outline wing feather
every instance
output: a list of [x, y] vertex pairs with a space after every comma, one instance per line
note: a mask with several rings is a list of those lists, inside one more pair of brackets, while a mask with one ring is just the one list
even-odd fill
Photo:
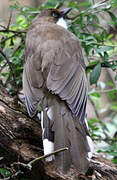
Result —
[[[53, 93], [58, 94], [61, 99], [66, 101], [73, 114], [78, 117], [79, 121], [83, 123], [85, 123], [84, 119], [85, 115], [87, 98], [87, 84], [84, 66], [84, 62], [81, 63], [81, 61], [84, 61], [82, 53], [80, 47], [79, 49], [78, 41], [72, 39], [72, 48], [76, 49], [75, 54], [72, 53], [70, 47], [71, 49], [70, 41], [65, 42], [62, 46], [61, 44], [61, 48], [63, 48], [63, 51], [60, 51], [56, 57], [55, 61], [53, 61], [48, 75], [46, 84], [48, 89], [52, 91]], [[66, 52], [64, 52], [64, 47], [67, 46], [66, 50], [68, 51]], [[74, 44], [73, 42], [74, 40]], [[76, 48], [77, 46], [77, 50]]]
[[36, 113], [38, 109], [38, 105], [43, 97], [44, 97], [44, 94], [41, 88], [43, 84], [44, 81], [42, 75], [41, 71], [40, 71], [38, 67], [35, 71], [35, 67], [33, 63], [33, 59], [32, 61], [33, 55], [31, 59], [31, 56], [30, 58], [26, 63], [24, 67], [23, 76], [23, 87], [25, 98], [27, 109], [30, 116], [31, 117], [33, 117]]

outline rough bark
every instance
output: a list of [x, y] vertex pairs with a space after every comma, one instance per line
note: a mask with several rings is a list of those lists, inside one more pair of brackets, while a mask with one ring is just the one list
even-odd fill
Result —
[[[99, 157], [94, 157], [90, 164], [89, 172], [87, 173], [86, 177], [80, 177], [79, 179], [79, 174], [72, 167], [67, 175], [60, 174], [56, 169], [54, 162], [50, 163], [47, 163], [43, 160], [34, 163], [31, 170], [27, 169], [24, 165], [34, 159], [43, 155], [43, 151], [41, 134], [40, 121], [36, 117], [32, 118], [29, 117], [26, 110], [24, 105], [20, 103], [17, 103], [16, 98], [11, 97], [3, 87], [0, 83], [0, 167], [9, 167], [12, 172], [12, 177], [19, 176], [27, 177], [28, 179], [37, 180], [35, 179], [42, 180], [50, 179], [57, 180], [64, 180], [83, 179], [87, 179], [113, 180], [117, 179], [117, 168], [109, 161]], [[6, 179], [12, 179], [10, 176]]]

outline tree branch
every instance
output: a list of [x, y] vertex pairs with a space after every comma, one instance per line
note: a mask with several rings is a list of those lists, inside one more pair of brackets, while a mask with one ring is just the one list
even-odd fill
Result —
[[18, 31], [14, 30], [11, 30], [6, 27], [2, 25], [0, 25], [0, 27], [4, 28], [2, 29], [0, 29], [0, 32], [2, 32], [6, 33], [10, 32], [18, 34], [25, 33], [27, 32], [27, 29], [23, 30], [16, 30]]

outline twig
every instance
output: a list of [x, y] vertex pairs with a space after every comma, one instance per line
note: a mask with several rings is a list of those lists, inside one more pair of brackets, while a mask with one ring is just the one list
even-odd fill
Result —
[[1, 47], [0, 48], [0, 52], [2, 55], [6, 60], [9, 66], [9, 67], [11, 70], [13, 77], [14, 84], [16, 88], [16, 89], [18, 93], [18, 87], [16, 81], [15, 71], [14, 70], [13, 65], [9, 60], [5, 53], [3, 51]]
[[14, 50], [12, 54], [13, 57], [17, 51], [21, 48], [22, 48], [22, 44], [26, 43], [25, 42], [22, 38], [20, 45], [17, 46]]
[[97, 91], [92, 92], [94, 93], [99, 93], [103, 94], [104, 93], [108, 93], [112, 91], [117, 91], [117, 88], [114, 88], [110, 89], [103, 90]]
[[[106, 138], [106, 140], [109, 139], [108, 135], [105, 130], [104, 126], [101, 120], [97, 110], [95, 104], [89, 95], [88, 98], [94, 109], [96, 116], [97, 117], [102, 128], [104, 134]], [[109, 142], [108, 141], [108, 143], [109, 143]]]
[[[90, 13], [90, 9], [92, 12], [92, 13], [98, 13], [103, 11], [101, 10], [97, 10], [97, 7], [95, 11], [95, 9], [92, 11], [92, 8], [94, 5], [93, 6], [85, 10], [84, 10], [72, 17], [69, 17], [67, 16], [68, 19], [72, 20], [72, 24], [76, 21], [78, 17], [85, 13], [87, 17]], [[105, 3], [109, 1], [110, 0], [104, 0], [106, 1], [102, 1], [98, 2], [98, 4], [103, 3]], [[100, 6], [99, 5], [99, 7], [100, 7]]]
[[[8, 29], [5, 27], [5, 28], [1, 30], [0, 28], [0, 32], [8, 33], [9, 32], [20, 34], [21, 33], [26, 33], [27, 31], [27, 29], [19, 31], [18, 29], [17, 31]], [[0, 26], [1, 26], [1, 25], [0, 24]]]
[[112, 138], [111, 140], [111, 138], [107, 140], [106, 138], [102, 138], [101, 136], [98, 138], [92, 138], [93, 141], [103, 141], [112, 143], [116, 143], [117, 142], [116, 138]]
[[16, 33], [14, 34], [13, 35], [2, 40], [1, 43], [3, 43], [8, 40], [11, 39], [16, 36], [20, 36]]
[[10, 16], [8, 22], [7, 28], [8, 30], [11, 22], [12, 16], [12, 11], [11, 9]]
[[[6, 27], [2, 25], [0, 25], [0, 27], [4, 28], [2, 29], [0, 29], [0, 32], [2, 32], [6, 33], [11, 32], [17, 34], [26, 33], [27, 31], [27, 29], [23, 30], [14, 30], [8, 29], [9, 27], [8, 28], [9, 24], [8, 23], [8, 26]], [[10, 21], [9, 22], [10, 24]]]
[[66, 147], [64, 148], [62, 148], [51, 153], [46, 155], [44, 155], [33, 160], [28, 163], [29, 166], [33, 166], [31, 165], [38, 161], [44, 159], [48, 157], [56, 154], [60, 152], [62, 152], [66, 150], [68, 150], [68, 148]]
[[5, 26], [1, 25], [0, 26], [1, 27], [4, 29], [7, 29]]

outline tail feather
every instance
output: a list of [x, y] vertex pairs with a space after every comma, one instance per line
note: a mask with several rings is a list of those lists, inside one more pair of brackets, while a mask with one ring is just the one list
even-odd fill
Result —
[[[88, 143], [86, 137], [86, 133], [83, 134], [83, 131], [82, 133], [77, 129], [75, 128], [74, 123], [72, 117], [71, 119], [72, 121], [70, 123], [71, 128], [70, 135], [69, 135], [71, 139], [70, 141], [71, 143], [71, 148], [70, 146], [71, 151], [72, 161], [77, 170], [81, 173], [85, 174], [87, 171], [89, 166], [88, 155], [89, 148]], [[81, 126], [80, 122], [78, 125], [79, 126]]]
[[67, 147], [69, 148], [69, 150], [58, 154], [57, 153], [55, 157], [56, 159], [56, 164], [59, 170], [62, 172], [66, 173], [70, 167], [71, 163], [73, 163], [77, 170], [81, 173], [85, 174], [87, 171], [89, 166], [88, 153], [90, 150], [87, 139], [85, 130], [84, 129], [83, 125], [79, 122], [72, 116], [71, 112], [65, 104], [64, 102], [60, 103], [56, 103], [54, 111], [55, 114], [54, 131], [55, 150], [60, 148]]
[[56, 114], [55, 127], [55, 132], [54, 130], [55, 134], [54, 138], [55, 144], [55, 150], [66, 147], [68, 147], [68, 150], [57, 154], [55, 156], [56, 161], [56, 165], [59, 170], [59, 171], [64, 172], [66, 173], [69, 169], [71, 164], [70, 147], [71, 146], [69, 138], [69, 130], [67, 126], [67, 123], [64, 119], [63, 121], [64, 115], [62, 117], [62, 115], [58, 113]]
[[[43, 136], [43, 140], [48, 139], [54, 141], [54, 150], [57, 150], [68, 146], [68, 150], [57, 154], [55, 154], [55, 160], [57, 168], [60, 172], [65, 173], [69, 170], [69, 169], [72, 163], [73, 164], [77, 170], [81, 173], [85, 174], [87, 172], [89, 165], [90, 162], [88, 156], [89, 151], [90, 153], [90, 148], [88, 142], [86, 128], [84, 128], [84, 124], [82, 124], [74, 117], [72, 115], [71, 111], [63, 101], [59, 101], [59, 99], [53, 98], [54, 100], [50, 103], [48, 103], [48, 107], [51, 107], [51, 118], [49, 114], [49, 117], [48, 115], [50, 111], [50, 108], [47, 113], [43, 113], [43, 121], [44, 127], [42, 128], [45, 128], [44, 132], [45, 136]], [[45, 154], [49, 153], [47, 149], [49, 147], [45, 146], [46, 150], [44, 150]], [[50, 135], [52, 132], [53, 138], [53, 139], [50, 138], [49, 132], [50, 130]], [[48, 129], [47, 125], [48, 126], [50, 127]], [[47, 133], [45, 131], [48, 130]]]

